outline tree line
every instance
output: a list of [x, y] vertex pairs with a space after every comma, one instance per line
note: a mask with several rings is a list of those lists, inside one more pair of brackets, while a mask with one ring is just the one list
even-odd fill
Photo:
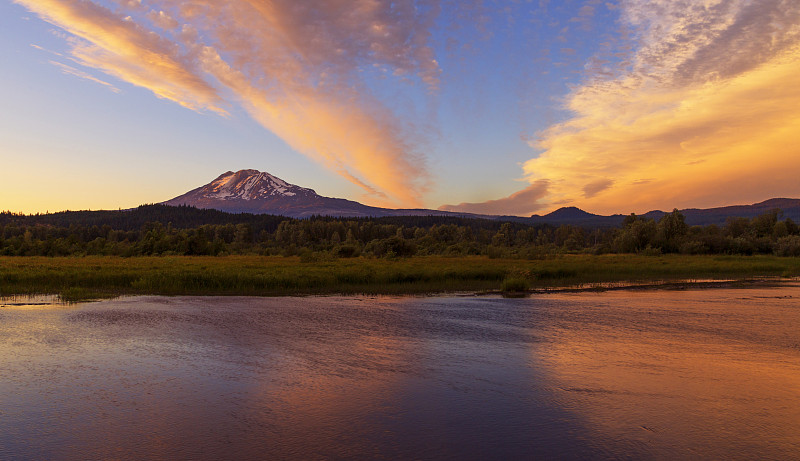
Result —
[[406, 257], [418, 255], [442, 255], [451, 256], [484, 255], [491, 257], [538, 258], [560, 253], [723, 254], [800, 256], [800, 227], [790, 219], [782, 219], [780, 210], [774, 210], [754, 218], [729, 218], [725, 225], [688, 226], [682, 214], [676, 209], [657, 220], [630, 214], [618, 228], [588, 228], [570, 225], [555, 226], [495, 220], [432, 216], [348, 219], [325, 217], [294, 219], [270, 215], [232, 214], [189, 207], [171, 207], [163, 205], [145, 205], [132, 210], [92, 212], [69, 212], [35, 215], [0, 213], [0, 256], [27, 256], [115, 255], [119, 256], [256, 254], [293, 256], [298, 254], [301, 258]]

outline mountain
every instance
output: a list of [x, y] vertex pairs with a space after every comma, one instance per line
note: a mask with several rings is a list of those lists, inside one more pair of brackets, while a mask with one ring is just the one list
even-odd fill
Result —
[[175, 206], [184, 205], [235, 213], [271, 214], [299, 218], [305, 218], [315, 215], [343, 217], [428, 216], [478, 217], [477, 215], [422, 209], [389, 209], [369, 206], [350, 200], [321, 196], [311, 189], [293, 185], [268, 173], [255, 170], [242, 170], [235, 172], [229, 171], [221, 175], [210, 183], [162, 203]]
[[[566, 224], [593, 228], [620, 226], [625, 216], [621, 214], [606, 216], [589, 213], [574, 207], [564, 207], [545, 215], [533, 215], [527, 218], [512, 216], [492, 216], [424, 209], [391, 209], [368, 206], [351, 200], [321, 196], [312, 189], [291, 184], [268, 173], [255, 170], [241, 170], [236, 172], [228, 171], [208, 184], [162, 203], [168, 205], [187, 205], [203, 209], [213, 209], [231, 213], [271, 214], [299, 218], [305, 218], [316, 215], [342, 217], [444, 216], [474, 218], [484, 218], [533, 224], [546, 224], [557, 226]], [[783, 217], [800, 223], [800, 199], [777, 198], [750, 205], [741, 205], [704, 209], [681, 209], [688, 225], [724, 224], [728, 217], [742, 217], [751, 218], [777, 208], [783, 210]], [[657, 220], [667, 212], [655, 210], [642, 215]]]
[[241, 170], [236, 172], [228, 171], [209, 183], [163, 203], [167, 205], [186, 205], [202, 208], [214, 209], [232, 213], [249, 213], [272, 214], [296, 217], [326, 214], [345, 216], [370, 216], [371, 208], [356, 202], [319, 196], [314, 190], [293, 185], [268, 173], [255, 170]]

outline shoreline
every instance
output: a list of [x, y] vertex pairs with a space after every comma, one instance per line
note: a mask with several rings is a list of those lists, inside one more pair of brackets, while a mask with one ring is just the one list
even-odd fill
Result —
[[733, 279], [673, 280], [658, 280], [647, 282], [623, 282], [619, 284], [614, 283], [609, 286], [568, 287], [560, 287], [531, 290], [538, 294], [553, 293], [588, 292], [595, 291], [599, 292], [612, 291], [633, 291], [656, 290], [682, 290], [695, 288], [704, 289], [731, 288], [750, 288], [754, 286], [767, 287], [775, 287], [787, 285], [799, 279], [795, 277], [785, 278], [768, 276], [739, 279]]
[[767, 288], [791, 286], [793, 282], [800, 281], [797, 277], [785, 278], [768, 276], [739, 279], [695, 280], [664, 280], [642, 281], [626, 281], [609, 283], [591, 284], [587, 286], [558, 286], [534, 288], [524, 292], [504, 292], [499, 290], [483, 293], [476, 293], [475, 296], [488, 295], [502, 295], [506, 297], [527, 297], [533, 295], [539, 295], [573, 293], [600, 293], [614, 291], [678, 291], [694, 289], [710, 290], [719, 289], [745, 289], [757, 287]]
[[60, 293], [33, 293], [0, 295], [0, 308], [15, 307], [69, 305], [127, 298], [150, 297], [249, 298], [283, 298], [340, 297], [398, 297], [421, 298], [449, 297], [462, 298], [492, 297], [513, 298], [527, 298], [538, 295], [548, 295], [616, 292], [706, 290], [727, 289], [775, 288], [793, 286], [800, 281], [797, 277], [788, 278], [772, 277], [756, 277], [747, 279], [703, 280], [669, 280], [625, 282], [617, 282], [603, 286], [568, 287], [556, 286], [532, 289], [525, 292], [504, 292], [500, 290], [476, 291], [441, 291], [422, 293], [415, 293], [335, 292], [307, 294], [288, 294], [270, 295], [189, 293], [175, 294], [141, 293], [111, 294], [103, 296], [74, 299], [64, 298]]

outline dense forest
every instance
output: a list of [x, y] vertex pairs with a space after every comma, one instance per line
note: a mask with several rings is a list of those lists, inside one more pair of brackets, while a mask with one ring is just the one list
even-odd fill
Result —
[[533, 259], [561, 253], [720, 254], [775, 254], [781, 256], [800, 256], [800, 228], [790, 219], [782, 219], [781, 211], [776, 209], [754, 218], [729, 218], [725, 225], [688, 226], [682, 214], [676, 210], [665, 215], [657, 221], [634, 215], [626, 217], [621, 227], [605, 228], [590, 228], [568, 225], [556, 227], [544, 224], [531, 225], [519, 222], [434, 216], [344, 219], [327, 217], [316, 217], [301, 220], [269, 215], [233, 214], [190, 207], [173, 207], [162, 205], [144, 205], [132, 210], [67, 212], [31, 215], [0, 213], [0, 256], [27, 256], [115, 255], [122, 256], [167, 255], [211, 255], [246, 254], [300, 256], [307, 259], [357, 257], [407, 257], [417, 255], [463, 256], [468, 255]]

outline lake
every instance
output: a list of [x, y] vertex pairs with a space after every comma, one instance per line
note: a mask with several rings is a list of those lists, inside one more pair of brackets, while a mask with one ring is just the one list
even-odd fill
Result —
[[63, 306], [50, 297], [0, 299], [0, 459], [400, 459], [525, 459], [547, 457], [565, 459], [799, 459], [800, 444], [800, 284], [774, 288], [620, 291], [540, 295], [519, 299], [484, 297], [313, 297], [291, 298], [207, 297], [135, 297]]

